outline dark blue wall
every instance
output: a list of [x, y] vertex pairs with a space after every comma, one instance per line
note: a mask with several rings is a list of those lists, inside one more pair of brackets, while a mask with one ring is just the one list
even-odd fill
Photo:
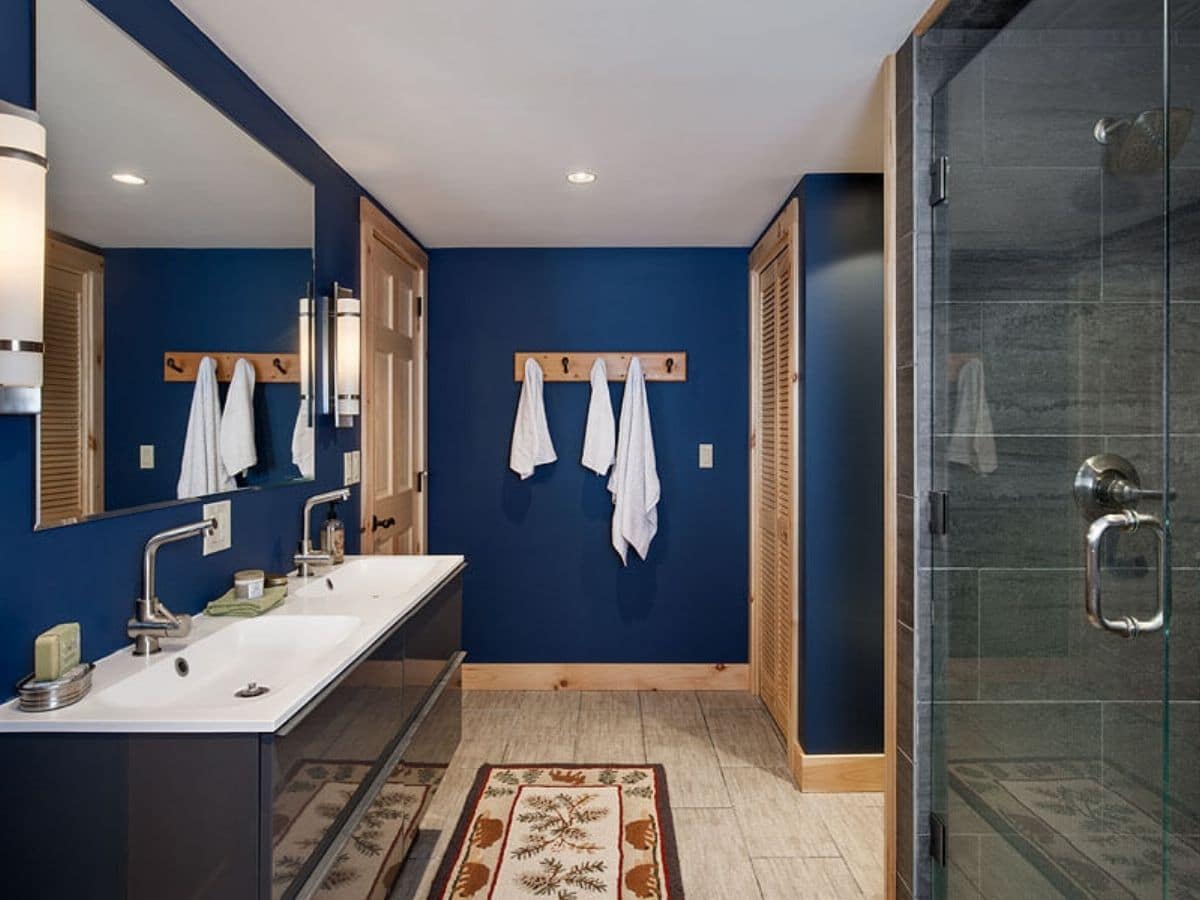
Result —
[[[119, 509], [174, 499], [194, 383], [166, 382], [162, 376], [164, 351], [206, 351], [298, 353], [297, 297], [305, 296], [312, 273], [312, 256], [308, 249], [138, 249], [105, 249], [105, 344], [117, 351], [107, 355], [105, 369], [105, 508]], [[258, 463], [243, 479], [244, 484], [276, 483], [300, 476], [291, 460], [290, 443], [299, 401], [299, 385], [259, 383], [255, 391], [255, 416]], [[155, 445], [155, 469], [140, 469], [139, 445]], [[135, 334], [139, 340], [122, 339]]]
[[[93, 659], [126, 644], [124, 629], [140, 589], [140, 553], [145, 540], [157, 530], [199, 518], [201, 504], [197, 503], [34, 533], [33, 522], [34, 419], [23, 416], [0, 416], [0, 560], [5, 566], [0, 585], [0, 695], [31, 668], [33, 638], [44, 628], [64, 620], [81, 621], [85, 656]], [[95, 5], [247, 131], [316, 186], [315, 258], [317, 285], [327, 285], [336, 280], [358, 284], [358, 203], [363, 189], [167, 0], [92, 0]], [[317, 430], [317, 484], [244, 492], [232, 496], [233, 549], [202, 559], [198, 542], [166, 549], [159, 557], [160, 594], [178, 613], [199, 610], [208, 599], [224, 590], [233, 570], [251, 565], [283, 570], [299, 539], [301, 502], [309, 493], [341, 484], [342, 453], [358, 446], [358, 430], [336, 430], [323, 418]], [[33, 103], [31, 9], [25, 0], [8, 0], [0, 5], [0, 99], [28, 106]], [[357, 494], [342, 518], [352, 523], [358, 519]], [[348, 541], [357, 548], [357, 529], [349, 529]]]
[[[740, 662], [747, 658], [748, 386], [745, 250], [732, 249], [613, 249], [609, 250], [446, 250], [433, 252], [429, 333], [430, 552], [465, 552], [470, 560], [465, 593], [465, 645], [474, 662]], [[625, 569], [610, 544], [611, 503], [605, 480], [585, 470], [579, 463], [590, 388], [585, 384], [546, 384], [544, 398], [559, 460], [523, 482], [507, 468], [512, 425], [519, 389], [512, 376], [515, 350], [685, 350], [689, 353], [687, 383], [649, 383], [648, 390], [662, 491], [658, 534], [644, 563], [633, 554]], [[715, 444], [715, 469], [697, 469], [697, 444]], [[617, 414], [624, 386], [611, 383]]]
[[802, 536], [800, 545], [802, 558], [799, 739], [807, 753], [874, 753], [883, 749], [883, 200], [881, 175], [808, 175], [799, 187], [802, 242], [800, 279], [803, 320]]

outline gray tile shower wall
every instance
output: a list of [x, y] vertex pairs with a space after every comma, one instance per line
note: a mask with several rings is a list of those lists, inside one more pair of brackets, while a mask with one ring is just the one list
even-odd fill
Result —
[[[915, 501], [915, 593], [907, 621], [913, 630], [912, 683], [916, 685], [910, 753], [903, 759], [912, 825], [911, 858], [897, 858], [897, 876], [915, 896], [932, 897], [924, 842], [932, 775], [950, 780], [945, 813], [953, 823], [948, 871], [949, 898], [1055, 896], [1062, 893], [1015, 848], [1023, 834], [1002, 835], [953, 789], [957, 762], [987, 759], [1068, 759], [1109, 795], [1142, 792], [1151, 806], [1163, 790], [1178, 840], [1200, 840], [1200, 776], [1194, 763], [1200, 732], [1200, 270], [1200, 139], [1193, 135], [1177, 155], [1171, 171], [1171, 440], [1163, 448], [1161, 396], [1164, 272], [1148, 261], [1163, 256], [1162, 176], [1113, 171], [1091, 134], [1095, 118], [1161, 107], [1161, 33], [1145, 17], [1157, 4], [1038, 2], [1028, 7], [1015, 28], [993, 32], [1025, 4], [959, 1], [951, 4], [939, 27], [916, 41], [912, 81], [911, 109], [911, 178], [897, 192], [915, 199], [898, 225], [898, 316], [913, 315], [914, 498], [932, 486], [952, 493], [952, 544], [928, 535], [922, 501]], [[1098, 635], [1082, 616], [1082, 527], [1068, 488], [1082, 459], [1104, 449], [1130, 457], [1150, 487], [1160, 484], [1165, 449], [1173, 469], [1174, 608], [1169, 669], [1161, 641], [1128, 642]], [[947, 462], [947, 447], [954, 424], [953, 360], [971, 357], [984, 361], [997, 467], [987, 474]], [[1107, 578], [1130, 613], [1145, 613], [1155, 605], [1152, 543], [1136, 534], [1124, 538], [1106, 560]], [[1171, 104], [1200, 110], [1200, 56], [1194, 34], [1175, 33]], [[926, 200], [934, 148], [951, 156], [949, 232], [937, 233]], [[1094, 821], [1084, 817], [1059, 829], [1105, 834], [1154, 827], [1154, 821], [1120, 825], [1111, 801], [1103, 799]], [[1164, 714], [1170, 712], [1168, 784], [1156, 765]], [[914, 59], [911, 40], [897, 60]], [[1162, 704], [1164, 677], [1172, 702]]]

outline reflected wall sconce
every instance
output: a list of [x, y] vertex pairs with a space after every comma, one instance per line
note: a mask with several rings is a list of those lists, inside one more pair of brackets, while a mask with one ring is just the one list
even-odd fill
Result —
[[353, 296], [353, 291], [335, 282], [328, 300], [328, 317], [325, 342], [326, 374], [323, 411], [333, 415], [335, 428], [353, 427], [355, 418], [361, 413], [361, 301]]
[[[298, 304], [300, 385], [300, 399], [306, 410], [306, 423], [309, 428], [314, 427], [313, 388], [315, 383], [313, 376], [313, 361], [315, 345], [315, 326], [314, 301], [310, 296], [299, 298]], [[311, 294], [311, 281], [308, 286]]]
[[0, 414], [38, 414], [41, 410], [41, 389], [43, 381], [43, 308], [46, 216], [45, 183], [46, 171], [45, 130], [34, 111], [0, 101]]

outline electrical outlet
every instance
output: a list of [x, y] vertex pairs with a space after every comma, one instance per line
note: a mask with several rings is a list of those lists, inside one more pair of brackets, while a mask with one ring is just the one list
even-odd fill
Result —
[[151, 470], [155, 468], [155, 445], [140, 445], [139, 450], [139, 456], [140, 468], [144, 470]]
[[231, 504], [230, 500], [225, 500], [203, 505], [203, 517], [216, 519], [218, 527], [210, 534], [205, 534], [203, 541], [203, 555], [208, 555], [231, 548]]
[[699, 468], [704, 469], [710, 469], [714, 467], [713, 450], [713, 445], [709, 443], [701, 443], [699, 446]]

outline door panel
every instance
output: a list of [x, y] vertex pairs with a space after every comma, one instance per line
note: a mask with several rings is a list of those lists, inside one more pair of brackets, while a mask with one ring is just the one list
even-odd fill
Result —
[[364, 552], [392, 554], [423, 553], [424, 501], [420, 473], [424, 466], [424, 336], [421, 322], [424, 261], [379, 233], [386, 224], [371, 224], [364, 219], [365, 336], [364, 447], [366, 451], [363, 514]]

